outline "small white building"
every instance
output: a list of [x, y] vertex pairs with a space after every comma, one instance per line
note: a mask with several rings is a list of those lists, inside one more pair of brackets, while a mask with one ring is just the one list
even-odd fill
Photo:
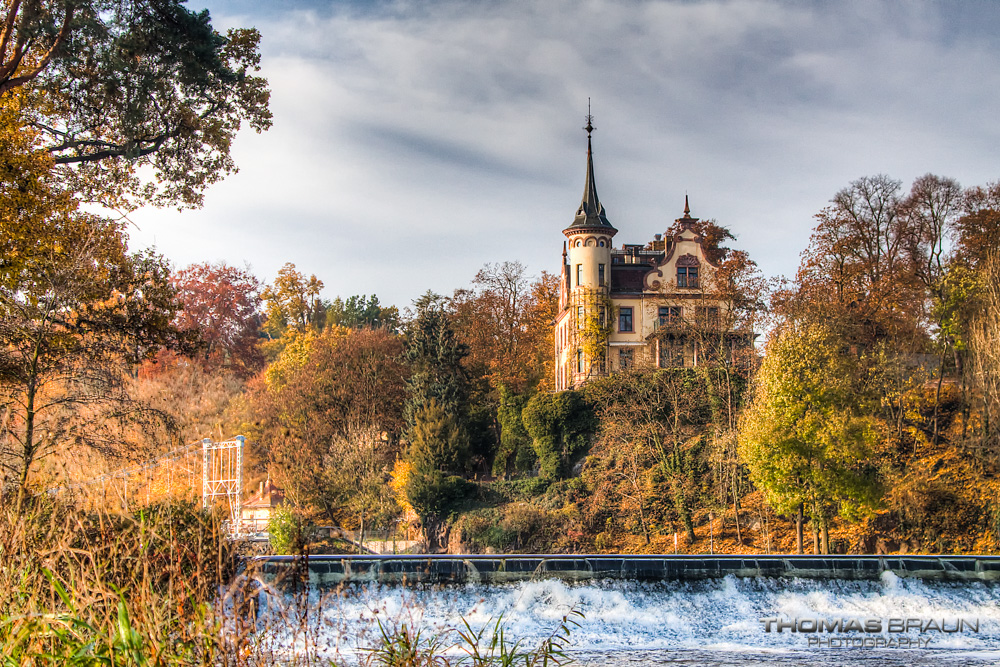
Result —
[[241, 513], [241, 532], [248, 532], [252, 533], [265, 532], [275, 509], [285, 503], [285, 495], [283, 491], [274, 485], [269, 477], [265, 482], [261, 482], [257, 493], [242, 504]]

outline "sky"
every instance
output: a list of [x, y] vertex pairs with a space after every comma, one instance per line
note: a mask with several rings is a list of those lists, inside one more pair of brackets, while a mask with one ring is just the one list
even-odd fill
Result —
[[751, 0], [674, 2], [611, 0], [329, 2], [317, 0], [188, 0], [189, 9], [209, 8], [216, 29], [254, 26], [261, 32], [262, 73], [270, 82], [274, 125], [266, 134], [241, 130], [232, 150], [241, 172], [211, 187], [200, 210], [140, 209], [132, 217], [131, 247], [154, 247], [179, 268], [202, 261], [247, 265], [267, 283], [287, 261], [325, 282], [324, 297], [377, 294], [382, 303], [404, 307], [428, 289], [445, 295], [468, 284], [483, 264], [520, 260], [532, 275], [559, 271], [563, 237], [583, 194], [586, 152], [585, 116], [591, 100], [596, 186], [619, 243], [646, 243], [682, 214], [685, 193], [694, 215], [729, 227], [767, 276], [793, 276], [818, 213], [840, 189], [861, 176], [887, 173], [908, 188], [914, 179], [928, 172], [955, 178], [965, 187], [999, 180], [1000, 2], [804, 2]]

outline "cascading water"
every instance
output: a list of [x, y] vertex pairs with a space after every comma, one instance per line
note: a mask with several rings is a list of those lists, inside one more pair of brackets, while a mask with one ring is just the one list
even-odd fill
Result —
[[[576, 609], [584, 614], [571, 635], [571, 652], [581, 665], [608, 666], [676, 662], [705, 665], [791, 664], [822, 665], [847, 664], [881, 665], [1000, 664], [1000, 583], [906, 580], [886, 571], [878, 582], [757, 577], [647, 583], [617, 580], [572, 583], [554, 579], [511, 583], [413, 587], [376, 584], [353, 584], [310, 596], [310, 640], [322, 656], [351, 661], [378, 639], [377, 618], [388, 628], [404, 623], [428, 636], [445, 635], [465, 618], [473, 628], [491, 625], [500, 617], [508, 637], [522, 640], [524, 646], [535, 646], [555, 630], [566, 613]], [[270, 598], [270, 613], [294, 603], [288, 594]], [[840, 618], [842, 624], [834, 631], [812, 632], [814, 622], [832, 623]], [[890, 619], [911, 623], [907, 630], [890, 632]], [[786, 624], [779, 633], [777, 620], [767, 633], [763, 619], [779, 619]], [[875, 618], [881, 626], [878, 632], [858, 630]], [[818, 640], [841, 639], [832, 645], [815, 645]], [[786, 625], [806, 619], [793, 633]], [[289, 637], [288, 651], [301, 641]], [[848, 629], [852, 618], [860, 625]]]

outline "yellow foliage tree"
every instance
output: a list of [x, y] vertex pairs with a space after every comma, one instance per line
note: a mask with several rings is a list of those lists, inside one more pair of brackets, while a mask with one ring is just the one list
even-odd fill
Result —
[[863, 380], [857, 357], [841, 345], [837, 337], [818, 323], [787, 324], [771, 341], [756, 380], [754, 398], [740, 422], [739, 451], [749, 470], [752, 482], [763, 491], [769, 504], [781, 513], [805, 512], [823, 532], [823, 552], [828, 552], [828, 520], [837, 513], [852, 519], [872, 509], [880, 502], [881, 490], [873, 459], [874, 447], [880, 439], [879, 425], [864, 408]]

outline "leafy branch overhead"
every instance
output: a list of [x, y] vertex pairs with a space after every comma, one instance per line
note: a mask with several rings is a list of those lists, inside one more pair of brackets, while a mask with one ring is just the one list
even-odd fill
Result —
[[[208, 11], [191, 12], [178, 0], [72, 0], [57, 2], [15, 0], [7, 5], [0, 44], [0, 96], [23, 95], [23, 121], [38, 132], [39, 146], [51, 155], [67, 184], [82, 199], [125, 208], [142, 203], [194, 207], [201, 205], [205, 188], [237, 170], [230, 152], [233, 139], [244, 122], [259, 133], [271, 125], [267, 80], [254, 74], [259, 70], [259, 33], [253, 29], [230, 29], [224, 37], [213, 29]], [[151, 167], [155, 179], [144, 182], [139, 175], [140, 167]]]

